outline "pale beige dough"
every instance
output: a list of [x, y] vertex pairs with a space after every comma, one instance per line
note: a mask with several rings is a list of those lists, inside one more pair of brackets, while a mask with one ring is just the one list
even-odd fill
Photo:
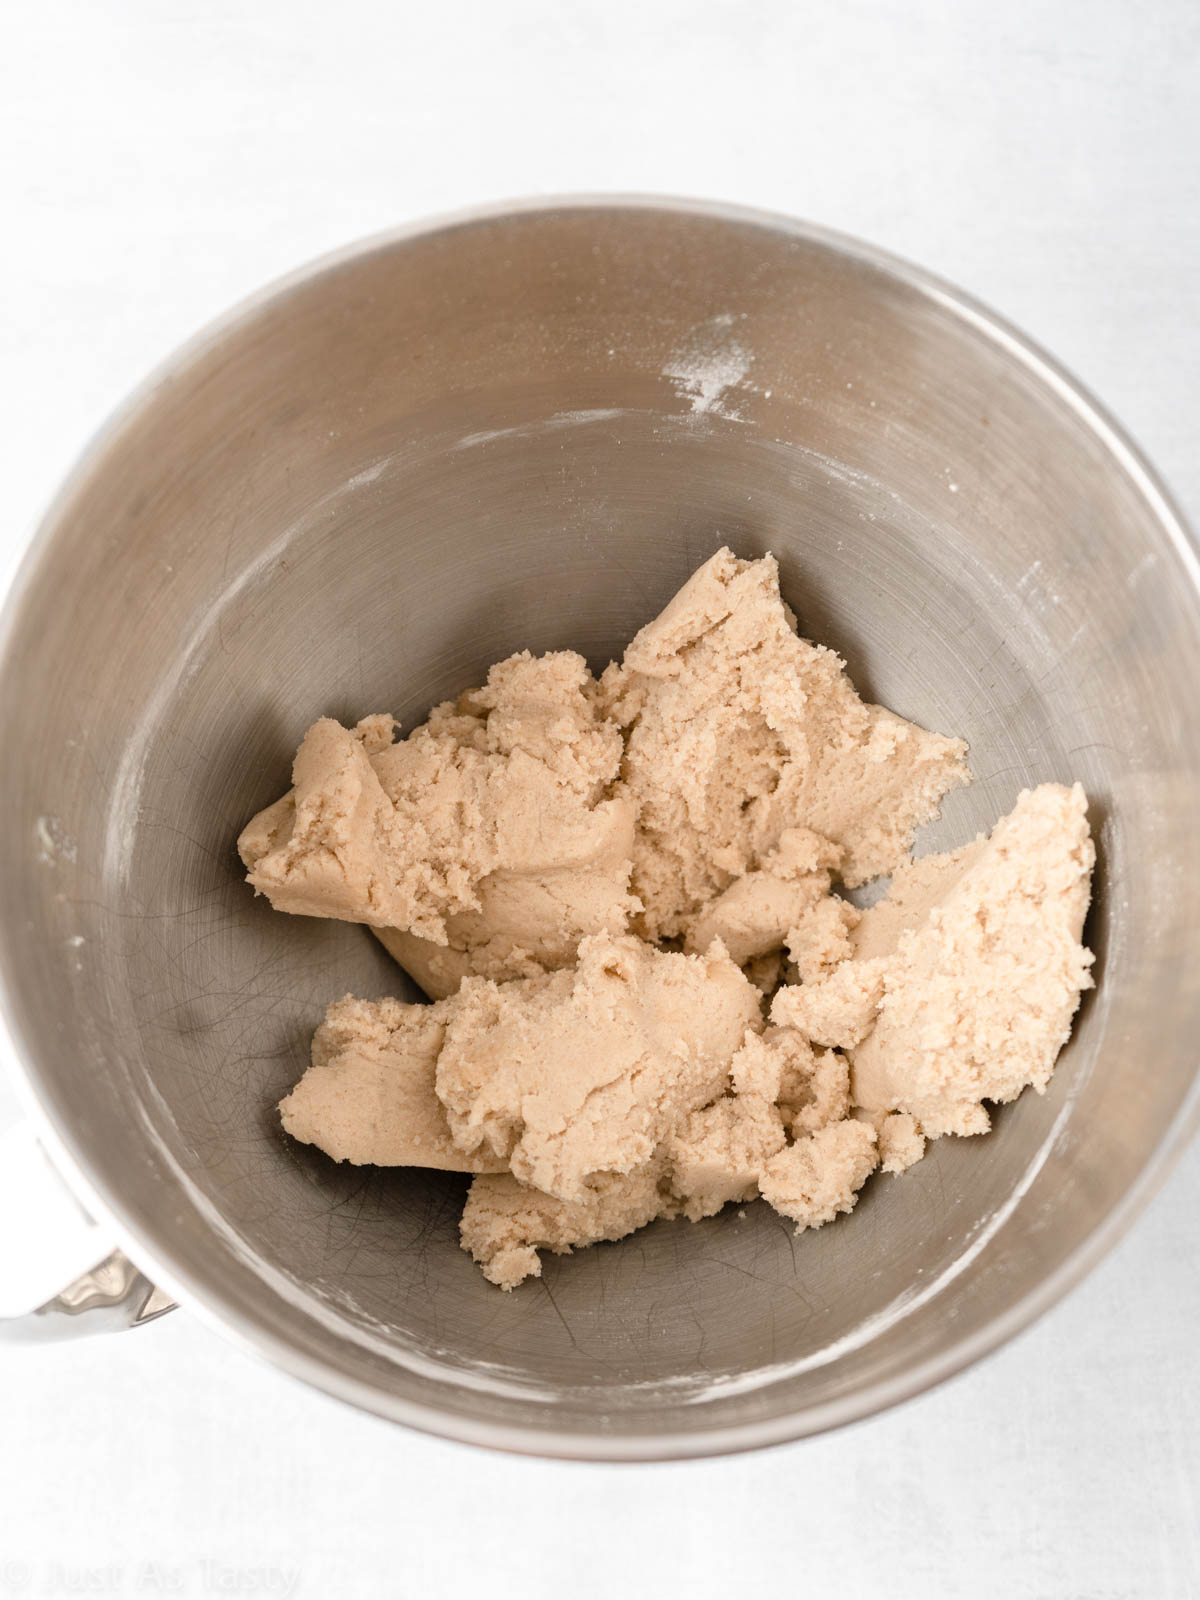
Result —
[[932, 908], [949, 893], [968, 868], [976, 862], [986, 847], [986, 838], [982, 836], [954, 851], [930, 855], [901, 865], [893, 875], [886, 896], [861, 915], [848, 935], [849, 953], [861, 960], [892, 956], [902, 933], [923, 923]]
[[497, 870], [478, 884], [479, 909], [446, 917], [446, 945], [397, 929], [374, 929], [386, 949], [433, 999], [453, 994], [467, 974], [503, 981], [559, 969], [573, 963], [580, 939], [592, 932], [622, 933], [637, 902], [628, 895], [635, 813], [630, 797], [619, 790], [611, 801], [594, 809], [590, 856], [580, 852], [567, 867], [539, 872]]
[[853, 905], [835, 895], [827, 895], [804, 911], [796, 923], [789, 930], [786, 937], [787, 951], [800, 981], [813, 982], [827, 975], [854, 952], [853, 936], [860, 919], [860, 913]]
[[790, 1133], [796, 1138], [819, 1131], [846, 1117], [851, 1108], [849, 1063], [844, 1055], [833, 1049], [814, 1049], [807, 1074], [784, 1074], [778, 1105]]
[[594, 935], [581, 941], [575, 968], [536, 979], [502, 985], [476, 978], [466, 980], [451, 1005], [436, 1075], [437, 1094], [447, 1109], [452, 1139], [466, 1152], [483, 1150], [508, 1162], [516, 1178], [560, 1199], [577, 1201], [598, 1173], [627, 1173], [648, 1161], [685, 1115], [723, 1093], [731, 1059], [748, 1030], [762, 1027], [758, 993], [717, 943], [705, 956], [660, 952], [631, 936]]
[[735, 963], [741, 967], [781, 949], [789, 933], [822, 901], [829, 898], [831, 870], [839, 864], [842, 850], [806, 828], [785, 829], [776, 848], [766, 854], [758, 867], [738, 878], [697, 912], [687, 925], [684, 948], [691, 951], [704, 951], [719, 938]]
[[782, 1116], [769, 1098], [755, 1095], [726, 1095], [711, 1105], [688, 1115], [663, 1146], [673, 1194], [680, 1200], [682, 1213], [692, 1222], [713, 1215], [729, 1202], [753, 1200], [758, 1192], [758, 1179], [769, 1160], [786, 1145]]
[[594, 1179], [574, 1201], [566, 1202], [524, 1185], [507, 1174], [473, 1179], [460, 1224], [461, 1244], [481, 1267], [486, 1279], [508, 1291], [526, 1278], [541, 1276], [540, 1248], [560, 1254], [603, 1241], [620, 1239], [659, 1217], [674, 1214], [676, 1203], [661, 1188], [662, 1168], [659, 1162], [626, 1174], [609, 1173]]
[[881, 1172], [899, 1174], [925, 1156], [926, 1140], [915, 1117], [908, 1113], [894, 1112], [882, 1117], [876, 1129]]
[[452, 1142], [444, 1109], [435, 1092], [435, 1068], [446, 1030], [446, 1005], [409, 1005], [390, 998], [370, 1002], [347, 997], [330, 1005], [312, 1043], [312, 1065], [279, 1107], [284, 1127], [298, 1141], [314, 1144], [337, 1161], [386, 1166], [420, 1166], [473, 1173], [500, 1170], [505, 1165], [484, 1151], [467, 1154]]
[[250, 822], [238, 842], [250, 883], [282, 911], [363, 922], [390, 934], [388, 946], [435, 997], [452, 992], [479, 950], [479, 970], [492, 977], [519, 976], [569, 963], [584, 933], [623, 931], [637, 904], [628, 893], [634, 803], [617, 779], [623, 748], [620, 730], [599, 711], [596, 685], [581, 657], [565, 651], [534, 659], [527, 651], [492, 668], [485, 686], [435, 708], [427, 723], [393, 744], [391, 718], [371, 717], [351, 732], [328, 718], [311, 727], [296, 755], [293, 790]]
[[[741, 1096], [758, 1096], [774, 1104], [780, 1099], [783, 1078], [792, 1061], [786, 1029], [768, 1028], [762, 1032], [748, 1032], [730, 1061], [730, 1081], [733, 1092]], [[794, 1035], [795, 1048], [802, 1053], [799, 1071], [804, 1071], [812, 1058], [812, 1048], [800, 1035]]]
[[[857, 697], [834, 653], [798, 639], [770, 558], [746, 563], [719, 551], [597, 684], [578, 655], [514, 656], [398, 744], [391, 717], [371, 716], [350, 731], [325, 718], [309, 731], [296, 757], [293, 790], [249, 823], [238, 843], [252, 883], [280, 909], [366, 922], [437, 1003], [336, 1001], [314, 1038], [312, 1066], [280, 1107], [286, 1130], [340, 1160], [472, 1171], [461, 1243], [502, 1289], [541, 1273], [539, 1250], [563, 1253], [681, 1213], [694, 1221], [759, 1194], [803, 1230], [850, 1210], [872, 1170], [900, 1173], [923, 1155], [927, 1137], [986, 1129], [986, 1103], [1045, 1087], [1089, 972], [1081, 937], [1093, 858], [1082, 791], [1049, 784], [1024, 795], [991, 835], [946, 855], [907, 861], [913, 831], [966, 776], [962, 741], [931, 734]], [[833, 889], [892, 871], [888, 896], [862, 915]]]
[[771, 1021], [777, 1025], [795, 1028], [815, 1043], [831, 1047], [850, 1048], [860, 1043], [873, 1028], [884, 993], [886, 962], [880, 958], [844, 962], [814, 981], [785, 986], [776, 993], [771, 1008]]
[[[948, 904], [955, 927], [967, 929], [966, 951], [977, 948], [973, 928], [998, 928], [1003, 964], [1014, 954], [1008, 942], [1020, 927], [1018, 943], [1045, 975], [1033, 1008], [1040, 1018], [1042, 1072], [1028, 1077], [1022, 1067], [1006, 1083], [1012, 1091], [1048, 1076], [1086, 977], [1089, 957], [1080, 944], [1092, 855], [1081, 791], [1050, 785], [1021, 797], [1016, 810], [985, 840], [903, 870], [886, 901], [862, 917], [860, 948], [875, 953], [836, 968], [829, 980], [780, 992], [773, 1016], [821, 1017], [824, 1035], [857, 1041], [883, 1008], [868, 1041], [854, 1052], [855, 1069], [886, 1020], [886, 997], [909, 978], [913, 947], [943, 923]], [[967, 1127], [943, 1129], [930, 1106], [893, 1110], [894, 1092], [852, 1114], [848, 1063], [837, 1050], [814, 1048], [810, 1037], [792, 1025], [747, 1035], [729, 1064], [733, 1092], [689, 1116], [662, 1149], [653, 1205], [645, 1181], [639, 1190], [646, 1219], [670, 1213], [665, 1194], [692, 1220], [711, 1214], [730, 1201], [746, 1201], [756, 1192], [801, 1229], [823, 1225], [851, 1209], [872, 1170], [900, 1173], [924, 1155], [927, 1134], [967, 1130], [982, 1107], [972, 1100]], [[1010, 988], [994, 992], [1001, 1034], [1021, 1027], [1021, 997], [1040, 987], [1027, 969]], [[987, 1004], [988, 985], [976, 967], [960, 992], [959, 1022], [970, 1027], [975, 994]], [[582, 1243], [595, 1234], [590, 1211], [577, 1239], [565, 1210], [557, 1215], [557, 1238]], [[1011, 905], [1015, 884], [1029, 907], [1045, 905], [1032, 934]], [[979, 1085], [972, 1063], [950, 1063], [951, 1076]], [[622, 1205], [614, 1223], [624, 1233], [639, 1225]], [[798, 1005], [807, 986], [807, 1011]]]
[[[795, 1191], [787, 1175], [803, 1171], [814, 1195], [842, 1194], [849, 1172], [858, 1173], [858, 1160], [847, 1166], [847, 1151], [866, 1146], [860, 1134], [813, 1142], [812, 1135], [841, 1123], [850, 1111], [848, 1064], [837, 1052], [816, 1050], [795, 1030], [771, 1029], [761, 1035], [749, 1033], [729, 1065], [733, 1091], [690, 1115], [663, 1146], [671, 1192], [680, 1201], [683, 1214], [693, 1222], [714, 1214], [726, 1204], [754, 1199], [766, 1174], [768, 1200], [797, 1221]], [[788, 1154], [788, 1130], [803, 1153], [797, 1157]], [[814, 1208], [804, 1226], [821, 1225]], [[872, 1168], [868, 1167], [852, 1184], [856, 1190]], [[786, 1195], [786, 1205], [775, 1204]]]
[[[979, 1133], [990, 1127], [984, 1101], [1009, 1102], [1027, 1086], [1043, 1093], [1089, 977], [1092, 956], [1081, 943], [1095, 853], [1089, 833], [1083, 788], [1047, 784], [1022, 792], [1013, 811], [997, 824], [987, 842], [964, 853], [941, 874], [940, 892], [917, 923], [899, 933], [893, 955], [877, 958], [887, 969], [878, 1020], [870, 1036], [852, 1052], [852, 1083], [855, 1102], [871, 1111], [901, 1110], [914, 1116], [926, 1136]], [[932, 883], [940, 868], [926, 864], [922, 882]], [[874, 961], [846, 963], [837, 973]], [[870, 934], [870, 912], [862, 926]]]
[[731, 1062], [730, 1073], [734, 1093], [746, 1097], [760, 1097], [776, 1105], [785, 1127], [796, 1137], [809, 1134], [846, 1117], [850, 1113], [849, 1064], [838, 1051], [814, 1048], [810, 1040], [794, 1028], [770, 1027], [760, 1035], [749, 1035]]
[[480, 1176], [472, 1184], [460, 1229], [463, 1248], [470, 1252], [490, 1281], [507, 1290], [541, 1271], [538, 1249], [561, 1253], [603, 1240], [618, 1239], [659, 1218], [682, 1214], [694, 1222], [713, 1215], [728, 1203], [749, 1201], [759, 1193], [801, 1229], [819, 1226], [853, 1207], [858, 1191], [877, 1163], [875, 1128], [855, 1121], [836, 1121], [788, 1146], [779, 1110], [760, 1094], [730, 1094], [685, 1117], [652, 1160], [628, 1174], [607, 1174], [592, 1179], [575, 1200], [558, 1199], [507, 1176]]
[[[730, 1064], [735, 1090], [681, 1118], [650, 1161], [630, 1173], [593, 1176], [572, 1200], [558, 1198], [509, 1177], [474, 1180], [461, 1228], [462, 1242], [493, 1282], [506, 1289], [541, 1271], [537, 1250], [544, 1247], [558, 1252], [624, 1236], [656, 1218], [681, 1214], [694, 1222], [713, 1215], [727, 1204], [752, 1200], [761, 1190], [771, 1203], [801, 1227], [816, 1227], [852, 1205], [857, 1191], [876, 1163], [874, 1127], [841, 1121], [848, 1109], [846, 1062], [840, 1058], [840, 1094], [816, 1110], [822, 1091], [814, 1081], [834, 1052], [816, 1052], [804, 1041], [781, 1035], [761, 1038], [750, 1031]], [[788, 1146], [783, 1112], [771, 1098], [783, 1088], [808, 1106], [811, 1122], [799, 1130], [796, 1146]], [[811, 1137], [819, 1129], [830, 1137]]]
[[773, 1208], [796, 1223], [797, 1232], [821, 1226], [853, 1208], [859, 1191], [877, 1164], [876, 1134], [871, 1124], [852, 1119], [837, 1122], [801, 1138], [769, 1160], [758, 1181], [761, 1194]]
[[649, 938], [682, 935], [702, 908], [761, 862], [789, 827], [805, 826], [843, 848], [842, 877], [850, 886], [892, 869], [905, 857], [917, 825], [935, 816], [944, 793], [968, 779], [963, 741], [934, 734], [858, 698], [834, 652], [797, 637], [793, 617], [781, 601], [775, 560], [740, 561], [724, 548], [698, 570], [657, 619], [646, 626], [601, 681], [606, 707], [626, 732], [624, 774], [639, 809], [632, 888], [645, 907], [635, 926]]

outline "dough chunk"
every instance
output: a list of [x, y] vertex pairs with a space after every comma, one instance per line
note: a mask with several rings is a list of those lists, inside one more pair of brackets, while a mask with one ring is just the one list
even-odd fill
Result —
[[842, 847], [842, 879], [851, 886], [893, 869], [909, 850], [915, 828], [936, 815], [944, 793], [968, 779], [963, 741], [930, 733], [882, 708], [861, 702], [835, 652], [801, 639], [779, 593], [777, 564], [772, 556], [745, 562], [723, 548], [692, 576], [659, 617], [645, 626], [600, 682], [610, 714], [627, 731], [624, 774], [639, 808], [632, 889], [644, 905], [637, 929], [652, 939], [682, 935], [699, 912], [775, 847], [786, 827], [805, 826]]
[[[596, 683], [579, 654], [514, 655], [398, 743], [392, 717], [371, 715], [351, 730], [328, 718], [313, 724], [295, 756], [293, 789], [247, 824], [238, 843], [250, 882], [281, 911], [364, 922], [435, 1001], [427, 1006], [346, 998], [330, 1006], [313, 1042], [311, 1067], [279, 1107], [286, 1131], [343, 1162], [438, 1167], [474, 1175], [461, 1226], [462, 1245], [502, 1289], [541, 1273], [540, 1251], [567, 1252], [681, 1213], [695, 1221], [760, 1194], [802, 1231], [850, 1210], [872, 1169], [899, 1174], [924, 1155], [927, 1138], [987, 1130], [987, 1104], [1045, 1088], [1091, 973], [1082, 941], [1094, 856], [1083, 790], [1050, 783], [1024, 793], [988, 838], [912, 863], [911, 839], [953, 786], [969, 781], [964, 745], [860, 700], [835, 653], [799, 638], [771, 557], [746, 562], [719, 550]], [[833, 890], [892, 873], [888, 895], [863, 914]]]
[[624, 1174], [609, 1173], [597, 1177], [570, 1202], [524, 1186], [508, 1174], [477, 1177], [471, 1184], [460, 1225], [461, 1246], [470, 1253], [490, 1282], [508, 1291], [528, 1277], [540, 1277], [542, 1269], [538, 1251], [544, 1249], [559, 1254], [607, 1240], [618, 1240], [661, 1216], [674, 1214], [675, 1204], [660, 1188], [661, 1162]]
[[759, 1182], [760, 1192], [773, 1208], [796, 1223], [796, 1232], [812, 1227], [819, 1227], [853, 1208], [858, 1192], [877, 1164], [876, 1131], [867, 1123], [852, 1119], [837, 1122], [796, 1142], [769, 1160]]
[[883, 1117], [877, 1129], [877, 1138], [881, 1171], [898, 1175], [923, 1157], [927, 1142], [915, 1117], [908, 1113], [894, 1112]]
[[772, 1004], [771, 1017], [773, 1024], [797, 1029], [814, 1042], [832, 1047], [849, 1048], [859, 1043], [872, 1030], [883, 996], [886, 961], [878, 959], [844, 962], [818, 981], [785, 986], [777, 993]]
[[1091, 953], [1081, 944], [1095, 854], [1086, 819], [1086, 799], [1081, 787], [1047, 784], [1022, 792], [1013, 811], [996, 825], [985, 846], [969, 853], [964, 869], [943, 879], [951, 885], [918, 925], [900, 933], [894, 955], [883, 960], [888, 973], [878, 1022], [869, 1037], [853, 1051], [854, 1101], [872, 1111], [902, 1110], [914, 1116], [927, 1136], [986, 1132], [990, 1120], [982, 1101], [1007, 1102], [1028, 1086], [1044, 1093], [1083, 990], [1090, 986]]
[[759, 868], [743, 875], [710, 902], [689, 922], [685, 942], [686, 950], [701, 952], [719, 938], [736, 964], [742, 966], [782, 948], [787, 934], [820, 902], [829, 896], [832, 870], [840, 860], [842, 851], [807, 828], [784, 829], [777, 848], [766, 855]]
[[767, 1163], [786, 1143], [782, 1119], [771, 1101], [758, 1095], [726, 1095], [711, 1105], [689, 1114], [663, 1147], [670, 1175], [671, 1192], [681, 1201], [683, 1214], [692, 1222], [713, 1215], [729, 1202], [753, 1200], [758, 1194], [758, 1179]]
[[810, 1134], [846, 1117], [850, 1113], [849, 1066], [845, 1057], [833, 1050], [816, 1049], [802, 1033], [792, 1028], [770, 1027], [761, 1035], [750, 1034], [733, 1059], [729, 1073], [736, 1095], [761, 1098], [776, 1104], [784, 1126], [796, 1137]]
[[814, 1133], [846, 1117], [850, 1111], [850, 1073], [848, 1060], [837, 1051], [830, 1049], [814, 1049], [807, 1073], [792, 1072], [784, 1076], [778, 1103], [780, 1111], [789, 1130], [795, 1138]]
[[511, 978], [534, 976], [573, 964], [581, 937], [598, 932], [623, 933], [636, 902], [627, 894], [634, 836], [634, 806], [628, 795], [618, 791], [612, 800], [594, 808], [590, 854], [580, 853], [572, 863], [559, 869], [534, 872], [496, 870], [478, 884], [479, 909], [446, 917], [444, 945], [398, 929], [373, 930], [392, 956], [433, 999], [455, 994], [464, 976], [477, 975], [501, 982]]
[[331, 1004], [312, 1041], [312, 1065], [279, 1107], [285, 1131], [301, 1142], [314, 1144], [337, 1161], [385, 1166], [418, 1166], [468, 1172], [500, 1171], [504, 1164], [484, 1150], [467, 1155], [452, 1142], [444, 1110], [435, 1093], [435, 1071], [446, 1028], [446, 1006], [409, 1005], [390, 998], [369, 1002], [348, 996]]
[[885, 897], [861, 915], [848, 936], [852, 954], [862, 960], [893, 955], [901, 934], [922, 924], [933, 907], [946, 897], [986, 848], [986, 837], [981, 837], [953, 851], [924, 857], [901, 865], [894, 874]]
[[581, 656], [562, 651], [535, 659], [527, 651], [492, 668], [485, 686], [435, 708], [428, 721], [399, 743], [391, 743], [392, 719], [372, 716], [351, 732], [327, 717], [311, 727], [296, 755], [293, 790], [250, 822], [238, 841], [250, 883], [281, 911], [351, 920], [399, 932], [388, 946], [436, 996], [452, 992], [480, 950], [480, 967], [490, 976], [519, 976], [568, 963], [586, 932], [622, 932], [636, 904], [628, 893], [634, 803], [616, 781], [622, 757], [622, 734], [598, 709], [597, 687]]
[[[734, 1093], [743, 1096], [759, 1096], [772, 1103], [778, 1100], [781, 1090], [781, 1080], [789, 1060], [789, 1041], [786, 1029], [768, 1028], [762, 1033], [748, 1032], [730, 1064], [730, 1079]], [[795, 1048], [804, 1052], [806, 1061], [812, 1058], [811, 1046], [800, 1035], [795, 1035]]]
[[507, 986], [472, 977], [453, 1000], [436, 1075], [436, 1092], [446, 1107], [452, 1138], [465, 1152], [486, 1151], [509, 1164], [516, 1179], [564, 1200], [579, 1201], [598, 1173], [631, 1171], [645, 1164], [684, 1115], [718, 1097], [727, 1087], [729, 1063], [748, 1030], [762, 1027], [758, 993], [718, 944], [703, 957], [657, 951], [632, 936], [595, 935], [581, 941], [576, 968]]
[[786, 940], [787, 952], [803, 982], [813, 982], [828, 975], [834, 968], [855, 953], [852, 938], [860, 919], [860, 913], [850, 902], [833, 895], [827, 895], [803, 911], [787, 933]]

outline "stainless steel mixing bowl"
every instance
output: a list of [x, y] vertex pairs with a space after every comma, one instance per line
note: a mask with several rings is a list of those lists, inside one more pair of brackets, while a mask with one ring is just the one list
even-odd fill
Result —
[[[9, 604], [0, 679], [2, 959], [12, 1024], [52, 1143], [139, 1264], [182, 1301], [281, 1366], [378, 1414], [462, 1440], [592, 1459], [687, 1456], [784, 1440], [865, 1415], [955, 1371], [1026, 1324], [1098, 1259], [1158, 1183], [1197, 1119], [1200, 686], [1200, 588], [1196, 552], [1160, 484], [1125, 436], [1059, 368], [988, 312], [912, 267], [806, 225], [726, 207], [586, 199], [486, 212], [377, 239], [302, 273], [210, 330], [159, 374], [94, 446], [50, 514]], [[405, 992], [405, 982], [365, 931], [277, 914], [244, 886], [232, 843], [241, 824], [287, 785], [292, 750], [312, 719], [392, 708], [408, 727], [514, 649], [580, 648], [600, 668], [720, 542], [748, 557], [772, 549], [803, 631], [840, 649], [864, 693], [933, 728], [968, 736], [977, 781], [950, 801], [922, 848], [964, 840], [1009, 808], [1023, 784], [1080, 778], [1089, 792], [1100, 857], [1090, 934], [1098, 976], [1048, 1094], [1003, 1109], [989, 1138], [941, 1141], [908, 1176], [873, 1180], [852, 1217], [802, 1237], [763, 1205], [546, 1262], [545, 1279], [502, 1296], [457, 1247], [460, 1178], [340, 1167], [284, 1138], [272, 1106], [303, 1069], [311, 1031], [331, 997]]]

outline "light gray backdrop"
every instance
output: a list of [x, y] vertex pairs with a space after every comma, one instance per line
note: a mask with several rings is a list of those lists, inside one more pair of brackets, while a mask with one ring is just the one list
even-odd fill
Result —
[[[228, 303], [310, 256], [401, 220], [494, 197], [594, 188], [712, 195], [800, 214], [871, 238], [956, 280], [1026, 327], [1090, 384], [1144, 444], [1195, 518], [1200, 512], [1196, 414], [1200, 344], [1200, 10], [1192, 0], [831, 1], [829, 5], [713, 0], [518, 0], [420, 5], [401, 0], [41, 0], [5, 10], [0, 48], [0, 172], [8, 239], [1, 252], [2, 583], [40, 510], [92, 428], [148, 367]], [[814, 1600], [962, 1596], [966, 1600], [1175, 1600], [1200, 1593], [1200, 1150], [1194, 1152], [1129, 1239], [1081, 1290], [1012, 1347], [932, 1395], [841, 1435], [754, 1457], [672, 1468], [600, 1469], [498, 1459], [425, 1440], [355, 1415], [255, 1364], [181, 1313], [140, 1334], [0, 1358], [0, 1593], [296, 1593], [307, 1597], [464, 1596], [477, 1584], [500, 1596], [747, 1595], [769, 1589]], [[0, 1124], [16, 1114], [0, 1078]]]

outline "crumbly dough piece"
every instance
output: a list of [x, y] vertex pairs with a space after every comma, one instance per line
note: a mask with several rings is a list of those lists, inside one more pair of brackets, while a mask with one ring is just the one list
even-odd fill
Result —
[[996, 825], [985, 845], [972, 850], [941, 880], [951, 884], [917, 926], [900, 933], [893, 956], [882, 958], [887, 978], [879, 1018], [869, 1037], [852, 1052], [854, 1101], [870, 1111], [902, 1110], [914, 1116], [927, 1136], [981, 1133], [991, 1125], [982, 1101], [1007, 1102], [1028, 1086], [1044, 1092], [1084, 988], [1089, 987], [1092, 956], [1081, 944], [1095, 854], [1086, 819], [1086, 798], [1081, 787], [1047, 784], [1022, 792], [1013, 811]]
[[794, 1138], [814, 1133], [845, 1118], [851, 1109], [849, 1063], [841, 1053], [832, 1049], [815, 1049], [806, 1074], [784, 1075], [778, 1105], [786, 1125]]
[[508, 1174], [476, 1177], [471, 1184], [460, 1225], [461, 1244], [481, 1267], [487, 1280], [509, 1291], [526, 1278], [541, 1276], [540, 1248], [561, 1254], [602, 1241], [620, 1239], [661, 1216], [673, 1216], [677, 1205], [662, 1187], [662, 1162], [654, 1162], [627, 1174], [607, 1173], [597, 1177], [572, 1201], [561, 1200], [522, 1184]]
[[664, 1151], [670, 1176], [671, 1191], [680, 1201], [683, 1214], [692, 1222], [716, 1214], [727, 1202], [752, 1200], [758, 1194], [758, 1179], [771, 1157], [784, 1148], [786, 1142], [782, 1118], [770, 1100], [757, 1094], [726, 1095], [711, 1105], [690, 1114], [666, 1142]]
[[853, 935], [862, 915], [851, 903], [835, 895], [827, 895], [804, 911], [787, 933], [786, 946], [791, 962], [795, 965], [799, 979], [805, 982], [814, 982], [825, 976], [854, 953]]
[[296, 1140], [316, 1145], [335, 1160], [384, 1166], [417, 1166], [467, 1172], [499, 1171], [504, 1164], [484, 1150], [467, 1154], [454, 1144], [434, 1086], [436, 1063], [445, 1036], [446, 1005], [409, 1005], [390, 998], [370, 1002], [347, 996], [329, 1006], [312, 1042], [312, 1065], [279, 1107], [284, 1127]]
[[850, 1048], [860, 1043], [873, 1028], [883, 997], [887, 962], [881, 958], [845, 962], [817, 981], [784, 986], [776, 995], [772, 1003], [771, 1018], [776, 1025], [795, 1028], [817, 1044], [841, 1048]]
[[858, 1192], [877, 1164], [876, 1133], [871, 1124], [852, 1119], [840, 1121], [798, 1140], [768, 1161], [759, 1181], [760, 1192], [773, 1208], [796, 1223], [796, 1232], [822, 1225], [854, 1207]]
[[685, 949], [696, 952], [707, 950], [714, 940], [719, 938], [736, 964], [743, 967], [752, 961], [780, 949], [788, 935], [818, 903], [829, 897], [832, 870], [841, 862], [842, 849], [803, 827], [785, 829], [776, 848], [768, 852], [758, 867], [733, 881], [726, 889], [698, 911], [686, 926]]
[[882, 1117], [877, 1129], [877, 1139], [881, 1171], [898, 1175], [924, 1157], [926, 1146], [926, 1140], [915, 1117], [908, 1113], [896, 1112]]
[[452, 1138], [465, 1151], [485, 1150], [509, 1163], [515, 1178], [563, 1200], [579, 1201], [598, 1173], [631, 1171], [646, 1163], [684, 1115], [718, 1097], [727, 1086], [729, 1062], [748, 1031], [762, 1028], [759, 995], [718, 943], [704, 956], [659, 952], [634, 937], [600, 934], [581, 940], [576, 968], [505, 986], [477, 978], [466, 980], [452, 1004], [436, 1075], [436, 1092], [447, 1109]]
[[735, 1094], [741, 1097], [760, 1097], [776, 1105], [784, 1126], [796, 1137], [812, 1134], [850, 1114], [849, 1065], [845, 1057], [835, 1050], [815, 1049], [809, 1040], [795, 1028], [770, 1027], [761, 1035], [749, 1034], [730, 1064], [730, 1075]]
[[[772, 1103], [779, 1099], [784, 1075], [791, 1063], [788, 1030], [768, 1028], [761, 1033], [749, 1032], [730, 1062], [730, 1081], [734, 1093], [740, 1096], [758, 1096]], [[803, 1063], [811, 1062], [812, 1048], [800, 1035], [794, 1035], [795, 1048], [803, 1053]]]
[[492, 668], [485, 686], [435, 708], [427, 723], [398, 743], [391, 743], [392, 719], [372, 716], [352, 732], [327, 717], [311, 727], [296, 755], [293, 790], [250, 822], [238, 842], [251, 884], [279, 910], [362, 922], [447, 949], [445, 962], [413, 942], [394, 942], [395, 951], [438, 993], [450, 993], [478, 950], [488, 975], [513, 976], [571, 961], [580, 936], [593, 931], [622, 932], [636, 903], [628, 893], [634, 802], [616, 781], [623, 749], [620, 731], [599, 710], [597, 687], [581, 656], [565, 651], [535, 658], [526, 651]]
[[625, 776], [639, 808], [632, 888], [644, 906], [637, 928], [651, 939], [681, 935], [698, 912], [776, 846], [785, 827], [804, 825], [843, 847], [842, 879], [852, 886], [893, 868], [906, 854], [917, 826], [935, 816], [944, 793], [968, 779], [963, 742], [931, 733], [857, 697], [835, 652], [796, 637], [793, 617], [781, 601], [775, 560], [741, 561], [723, 548], [697, 571], [661, 614], [634, 638], [620, 666], [611, 666], [600, 681], [607, 709], [626, 732]]

